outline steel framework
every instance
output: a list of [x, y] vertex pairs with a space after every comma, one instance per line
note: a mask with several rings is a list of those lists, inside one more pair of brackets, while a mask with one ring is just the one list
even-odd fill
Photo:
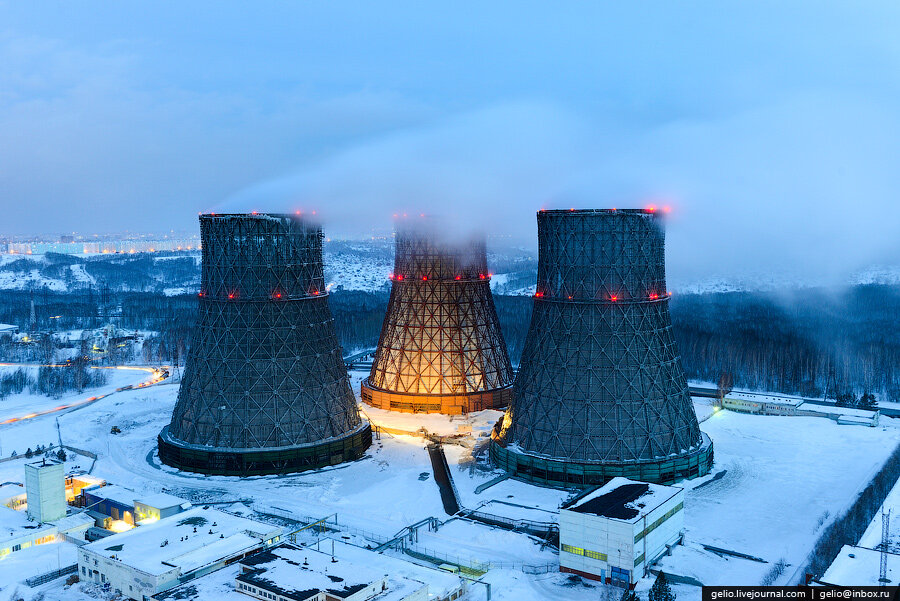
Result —
[[178, 468], [205, 473], [246, 475], [298, 471], [358, 458], [371, 443], [369, 424], [361, 421], [341, 354], [324, 285], [322, 265], [322, 229], [289, 215], [201, 215], [202, 271], [198, 319], [172, 421], [159, 435], [160, 460]]
[[434, 234], [410, 229], [397, 231], [395, 261], [390, 300], [369, 378], [362, 383], [362, 397], [365, 402], [382, 408], [411, 412], [437, 412], [455, 414], [508, 405], [511, 399], [512, 371], [490, 289], [484, 238], [461, 243], [440, 242]]
[[539, 253], [538, 275], [532, 319], [516, 381], [514, 403], [495, 430], [491, 453], [495, 462], [520, 477], [549, 484], [598, 484], [616, 475], [663, 483], [707, 473], [712, 463], [712, 442], [700, 432], [671, 328], [664, 265], [664, 233], [655, 210], [544, 210], [538, 213]]

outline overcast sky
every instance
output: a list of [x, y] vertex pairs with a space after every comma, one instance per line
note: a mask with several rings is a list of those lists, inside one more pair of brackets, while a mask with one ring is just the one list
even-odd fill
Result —
[[673, 206], [668, 232], [670, 269], [685, 277], [750, 272], [792, 272], [836, 278], [873, 263], [900, 264], [900, 2], [659, 2], [625, 3], [499, 2], [407, 3], [385, 2], [22, 2], [0, 1], [0, 234], [76, 231], [195, 230], [198, 210], [317, 211], [332, 236], [390, 228], [393, 213], [435, 213], [534, 243], [534, 212], [541, 207]]

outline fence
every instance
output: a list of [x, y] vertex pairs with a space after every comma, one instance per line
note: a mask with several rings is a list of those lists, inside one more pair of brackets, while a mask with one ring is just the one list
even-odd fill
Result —
[[50, 572], [37, 576], [29, 578], [25, 580], [26, 585], [32, 588], [36, 587], [61, 577], [71, 574], [77, 573], [77, 563], [69, 566]]

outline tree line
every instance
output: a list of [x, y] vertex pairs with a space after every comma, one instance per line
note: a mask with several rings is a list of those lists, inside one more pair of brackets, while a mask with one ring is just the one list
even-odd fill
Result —
[[[873, 393], [887, 400], [900, 401], [900, 288], [885, 286], [859, 286], [839, 292], [813, 289], [784, 294], [742, 292], [675, 295], [670, 306], [674, 333], [688, 378], [718, 383], [726, 373], [735, 387], [836, 399], [850, 406], [863, 406]], [[198, 306], [195, 294], [167, 296], [157, 293], [117, 292], [111, 302], [119, 308], [118, 324], [122, 329], [152, 331], [139, 351], [145, 363], [185, 361]], [[339, 341], [346, 353], [376, 346], [390, 294], [385, 290], [371, 292], [338, 290], [328, 297]], [[61, 294], [45, 291], [35, 295], [38, 323], [40, 328], [100, 327], [106, 319], [99, 317], [101, 298], [90, 291]], [[494, 295], [495, 306], [513, 365], [518, 364], [529, 326], [532, 303], [531, 297]], [[0, 293], [0, 321], [27, 328], [31, 295], [15, 291]], [[0, 341], [0, 357], [7, 357], [9, 344]], [[47, 351], [36, 346], [29, 351], [37, 359]]]

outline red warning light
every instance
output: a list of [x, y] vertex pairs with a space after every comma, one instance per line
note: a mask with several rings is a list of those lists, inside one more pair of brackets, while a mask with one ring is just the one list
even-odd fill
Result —
[[198, 292], [198, 296], [202, 298], [204, 295], [205, 294], [201, 291], [202, 292]]
[[274, 298], [278, 299], [282, 298], [282, 293], [280, 292], [275, 292], [274, 294]]
[[231, 292], [233, 293], [229, 293], [228, 296], [229, 299], [234, 299], [235, 297], [235, 293]]
[[612, 295], [610, 298], [611, 301], [614, 302], [618, 301], [618, 296], [616, 295]]
[[482, 280], [484, 280], [486, 276], [484, 275], [486, 274], [479, 274], [479, 278]]
[[258, 215], [258, 212], [256, 211], [252, 211], [251, 214], [254, 215]]
[[671, 210], [672, 210], [670, 206], [664, 206], [662, 209], [663, 212], [667, 214], [671, 212]]
[[654, 213], [657, 211], [657, 207], [656, 206], [651, 204], [646, 207], [646, 211], [650, 213]]
[[422, 280], [425, 281], [427, 281], [428, 277], [427, 279], [427, 276], [422, 276]]
[[649, 297], [651, 300], [655, 300], [659, 298], [659, 295], [657, 294], [650, 294]]
[[536, 292], [534, 297], [541, 298], [544, 296], [543, 292]]
[[461, 281], [461, 276], [457, 275], [456, 277], [455, 275], [455, 280], [459, 281], [460, 279]]
[[404, 276], [399, 274], [395, 276], [398, 281], [402, 281], [404, 278], [402, 277]]
[[314, 290], [313, 293], [313, 295], [319, 295], [319, 291], [318, 290]]

